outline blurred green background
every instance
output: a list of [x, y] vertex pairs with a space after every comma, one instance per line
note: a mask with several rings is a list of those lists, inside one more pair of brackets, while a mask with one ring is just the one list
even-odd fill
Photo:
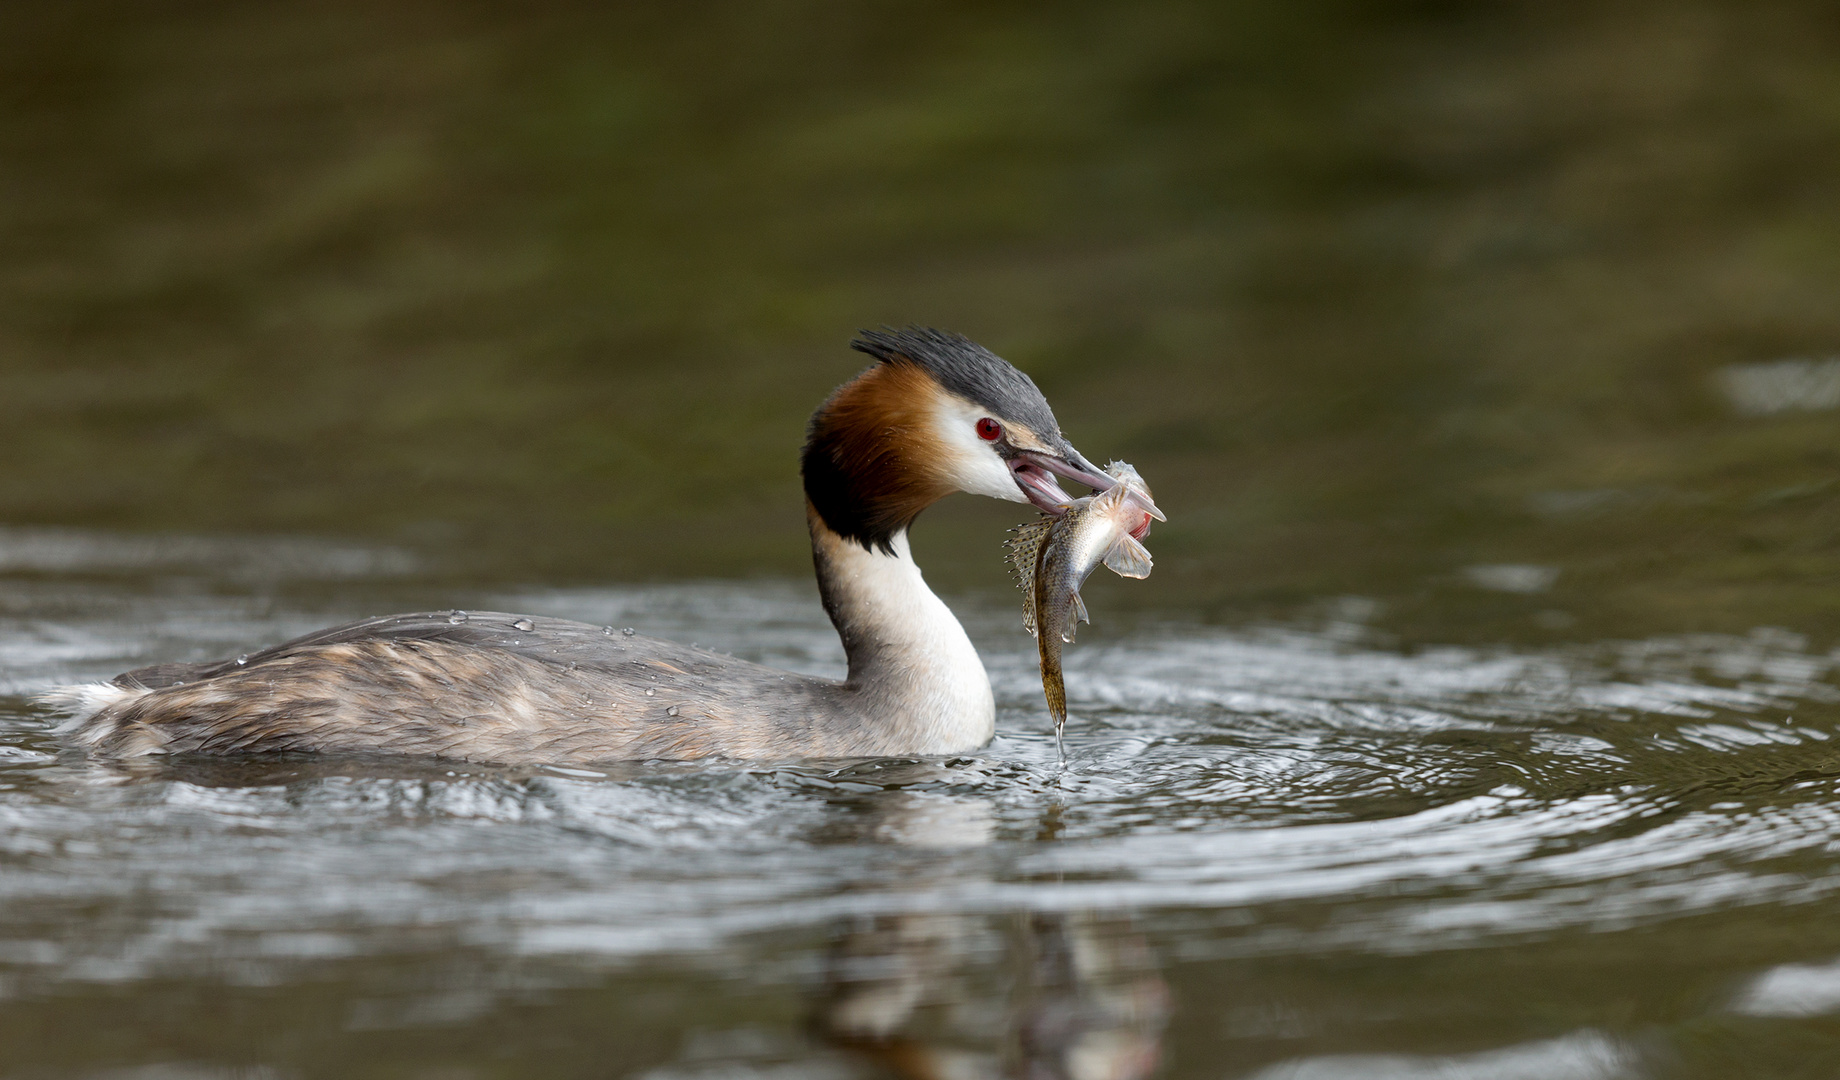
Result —
[[[1362, 596], [1365, 615], [1411, 637], [1547, 637], [1778, 624], [1827, 635], [1840, 629], [1840, 424], [1819, 383], [1840, 346], [1840, 9], [1822, 2], [1546, 2], [726, 3], [69, 3], [0, 8], [0, 522], [144, 530], [316, 533], [406, 545], [452, 572], [493, 580], [568, 581], [808, 572], [795, 456], [807, 413], [863, 360], [845, 347], [857, 326], [918, 323], [964, 331], [1032, 373], [1080, 448], [1137, 462], [1172, 518], [1152, 536], [1158, 574], [1106, 599], [1246, 619]], [[926, 515], [915, 545], [946, 589], [1001, 588], [997, 540], [1022, 509], [958, 498]], [[1749, 366], [1792, 358], [1804, 386], [1768, 408], [1732, 390]]]

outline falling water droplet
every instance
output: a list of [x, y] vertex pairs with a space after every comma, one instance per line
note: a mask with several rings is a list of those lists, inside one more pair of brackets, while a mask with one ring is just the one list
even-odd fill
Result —
[[626, 636], [632, 636], [637, 632], [631, 627], [626, 627], [621, 630], [622, 634]]
[[528, 618], [519, 618], [512, 623], [513, 627], [518, 630], [523, 631], [529, 631], [534, 629], [534, 622]]
[[447, 621], [451, 624], [457, 625], [467, 622], [467, 616], [465, 612], [457, 609], [450, 612]]

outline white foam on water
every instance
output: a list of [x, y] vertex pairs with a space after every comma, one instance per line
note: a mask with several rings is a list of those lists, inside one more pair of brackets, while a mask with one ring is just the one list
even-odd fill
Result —
[[415, 570], [418, 560], [401, 549], [336, 544], [312, 539], [217, 537], [176, 534], [133, 535], [64, 528], [0, 526], [0, 573], [64, 573], [187, 570], [235, 580], [262, 579], [339, 579], [397, 575]]
[[1285, 1062], [1259, 1070], [1244, 1080], [1622, 1080], [1643, 1075], [1637, 1056], [1615, 1039], [1594, 1031], [1584, 1031], [1563, 1037], [1478, 1053], [1436, 1056], [1420, 1055], [1350, 1055], [1322, 1056]]
[[1716, 373], [1717, 383], [1735, 410], [1743, 415], [1762, 416], [1794, 411], [1821, 411], [1840, 407], [1840, 357], [1821, 359], [1792, 358], [1769, 362], [1729, 365]]
[[1840, 959], [1826, 964], [1786, 964], [1771, 969], [1759, 976], [1737, 995], [1730, 1008], [1735, 1013], [1748, 1016], [1794, 1018], [1822, 1016], [1840, 1013]]

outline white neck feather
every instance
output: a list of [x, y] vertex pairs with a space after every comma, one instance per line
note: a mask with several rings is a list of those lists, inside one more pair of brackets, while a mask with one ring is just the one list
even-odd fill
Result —
[[824, 604], [842, 639], [850, 662], [847, 689], [859, 698], [866, 723], [888, 735], [887, 753], [939, 754], [961, 752], [983, 746], [994, 733], [994, 701], [988, 677], [974, 647], [953, 612], [927, 586], [911, 552], [905, 530], [892, 538], [893, 555], [868, 550], [837, 535], [812, 515], [814, 557]]

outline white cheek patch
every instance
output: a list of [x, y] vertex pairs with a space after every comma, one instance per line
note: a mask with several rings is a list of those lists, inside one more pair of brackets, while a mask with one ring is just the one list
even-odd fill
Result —
[[931, 419], [941, 477], [963, 491], [1008, 501], [1026, 502], [1027, 498], [1016, 483], [1007, 464], [997, 454], [993, 443], [981, 439], [976, 432], [977, 421], [990, 414], [980, 407], [954, 396], [943, 394], [938, 397]]

